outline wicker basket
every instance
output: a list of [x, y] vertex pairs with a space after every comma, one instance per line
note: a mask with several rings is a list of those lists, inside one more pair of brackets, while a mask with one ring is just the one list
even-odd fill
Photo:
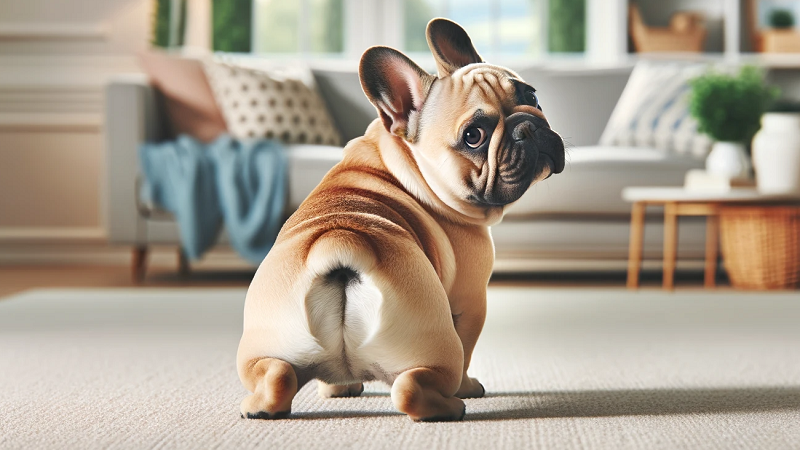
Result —
[[787, 289], [797, 287], [800, 276], [800, 207], [777, 206], [771, 207], [760, 206], [758, 207], [723, 207], [720, 212], [721, 248], [725, 266], [733, 286], [740, 289]]
[[671, 19], [668, 27], [655, 27], [649, 26], [645, 23], [637, 5], [631, 4], [629, 10], [630, 23], [629, 23], [631, 39], [637, 52], [643, 53], [650, 52], [702, 52], [707, 32], [702, 14], [684, 11], [675, 13]]

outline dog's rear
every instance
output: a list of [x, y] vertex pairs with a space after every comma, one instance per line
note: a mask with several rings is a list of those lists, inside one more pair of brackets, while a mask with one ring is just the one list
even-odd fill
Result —
[[374, 266], [374, 258], [363, 236], [347, 230], [337, 230], [322, 237], [315, 242], [307, 258], [307, 264], [316, 274], [311, 286], [305, 297], [305, 306], [310, 332], [322, 349], [315, 359], [316, 377], [328, 383], [344, 385], [383, 377], [373, 361], [369, 361], [363, 350], [369, 348], [380, 328], [380, 317], [383, 295], [368, 273]]
[[[453, 396], [459, 386], [463, 364], [463, 353], [440, 278], [414, 236], [426, 234], [421, 230], [413, 232], [380, 215], [349, 212], [331, 214], [303, 219], [301, 213], [282, 230], [282, 235], [254, 278], [245, 307], [246, 321], [238, 358], [240, 377], [253, 394], [242, 402], [242, 416], [256, 418], [280, 418], [290, 410], [291, 398], [299, 387], [312, 379], [321, 380], [320, 394], [324, 396], [358, 395], [363, 381], [380, 380], [393, 385], [392, 398], [397, 408], [416, 419], [431, 418], [454, 420], [463, 416], [464, 404]], [[423, 389], [420, 379], [440, 386], [423, 402], [419, 397]], [[353, 198], [339, 198], [343, 202], [355, 202]]]

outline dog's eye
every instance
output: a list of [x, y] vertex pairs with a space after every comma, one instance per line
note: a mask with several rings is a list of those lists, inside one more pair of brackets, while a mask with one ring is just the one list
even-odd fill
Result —
[[541, 108], [539, 104], [538, 98], [533, 90], [528, 90], [525, 94], [525, 99], [527, 103], [528, 104], [541, 110]]
[[486, 136], [486, 132], [482, 128], [475, 126], [471, 126], [465, 130], [464, 135], [464, 141], [468, 146], [472, 148], [476, 148], [483, 144], [485, 140]]

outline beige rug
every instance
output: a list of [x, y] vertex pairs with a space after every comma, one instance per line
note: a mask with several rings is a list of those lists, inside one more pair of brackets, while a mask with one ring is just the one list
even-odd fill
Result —
[[777, 449], [800, 448], [800, 294], [773, 294], [628, 292], [620, 290], [560, 290], [492, 288], [489, 318], [475, 357], [473, 373], [487, 386], [488, 398], [469, 400], [464, 423], [417, 424], [394, 412], [385, 386], [371, 384], [361, 399], [319, 400], [310, 384], [298, 394], [291, 419], [271, 422], [239, 419], [238, 404], [245, 393], [235, 373], [234, 358], [240, 330], [244, 289], [35, 290], [0, 301], [0, 448], [460, 448], [635, 448], [710, 448]]

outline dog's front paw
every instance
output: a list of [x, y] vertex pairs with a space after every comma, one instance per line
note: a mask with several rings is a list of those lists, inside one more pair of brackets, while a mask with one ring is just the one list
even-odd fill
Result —
[[291, 411], [291, 405], [280, 407], [272, 402], [267, 402], [258, 394], [253, 394], [246, 397], [241, 403], [240, 410], [242, 418], [253, 419], [279, 419], [288, 417]]
[[358, 383], [346, 385], [336, 385], [325, 383], [319, 380], [318, 385], [318, 395], [323, 398], [331, 398], [354, 397], [359, 397], [364, 390], [363, 383]]
[[477, 379], [468, 377], [465, 375], [462, 380], [461, 386], [454, 396], [464, 399], [465, 398], [480, 398], [484, 396], [486, 391], [484, 387]]

